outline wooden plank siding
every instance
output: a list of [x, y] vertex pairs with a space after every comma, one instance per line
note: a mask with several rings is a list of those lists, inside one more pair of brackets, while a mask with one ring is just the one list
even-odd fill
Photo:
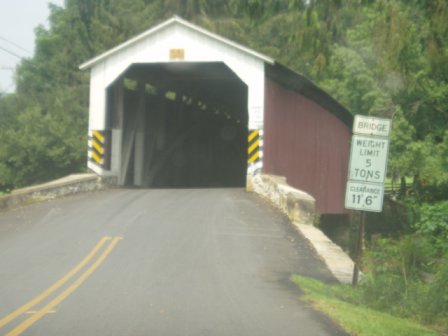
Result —
[[349, 157], [349, 145], [351, 130], [344, 122], [316, 102], [280, 85], [271, 79], [265, 78], [264, 139], [264, 173], [285, 176], [289, 184], [312, 195], [316, 200], [316, 210], [322, 214], [344, 214], [348, 212], [344, 207], [344, 198]]

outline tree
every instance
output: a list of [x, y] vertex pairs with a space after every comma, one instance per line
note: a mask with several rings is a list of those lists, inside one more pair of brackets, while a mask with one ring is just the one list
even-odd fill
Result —
[[199, 25], [267, 54], [309, 77], [336, 98], [353, 113], [394, 118], [389, 171], [401, 176], [417, 175], [438, 186], [445, 184], [448, 166], [446, 162], [448, 110], [448, 4], [445, 0], [330, 0], [326, 1], [308, 0], [190, 0], [186, 1], [174, 0], [66, 0], [64, 8], [52, 5], [48, 29], [40, 26], [36, 31], [36, 52], [33, 58], [23, 60], [17, 71], [17, 93], [0, 99], [0, 183], [19, 186], [40, 181], [83, 169], [85, 160], [88, 95], [88, 74], [78, 70], [79, 64], [176, 14]]

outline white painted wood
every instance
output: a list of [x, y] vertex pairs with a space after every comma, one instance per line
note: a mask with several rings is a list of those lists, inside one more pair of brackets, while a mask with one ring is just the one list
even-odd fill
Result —
[[111, 173], [117, 176], [119, 175], [121, 167], [122, 144], [122, 133], [123, 133], [122, 129], [113, 129], [112, 132], [111, 158]]
[[123, 49], [125, 49], [145, 38], [151, 35], [157, 34], [161, 30], [174, 23], [179, 23], [184, 26], [217, 40], [234, 48], [238, 49], [255, 57], [259, 58], [264, 62], [272, 64], [276, 61], [271, 58], [223, 37], [213, 33], [182, 19], [175, 15], [174, 17], [146, 31], [108, 51], [86, 62], [79, 67], [82, 70], [93, 67], [97, 63], [117, 52]]
[[100, 130], [105, 129], [106, 111], [106, 89], [111, 84], [133, 63], [153, 63], [176, 62], [169, 59], [170, 49], [185, 49], [185, 62], [224, 62], [248, 87], [249, 129], [262, 128], [263, 122], [264, 100], [264, 62], [273, 63], [272, 59], [191, 24], [178, 18], [174, 18], [154, 28], [82, 65], [82, 69], [91, 68], [90, 105], [89, 130]]

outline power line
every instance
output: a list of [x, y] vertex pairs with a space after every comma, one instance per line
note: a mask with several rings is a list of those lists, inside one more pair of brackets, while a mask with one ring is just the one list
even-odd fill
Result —
[[16, 57], [21, 60], [23, 59], [23, 57], [18, 55], [15, 53], [11, 51], [0, 46], [0, 50], [1, 50], [15, 57]]
[[31, 52], [25, 48], [17, 44], [16, 43], [1, 36], [0, 35], [0, 40], [2, 40], [14, 46], [19, 49], [20, 49], [25, 52], [31, 55], [33, 53]]

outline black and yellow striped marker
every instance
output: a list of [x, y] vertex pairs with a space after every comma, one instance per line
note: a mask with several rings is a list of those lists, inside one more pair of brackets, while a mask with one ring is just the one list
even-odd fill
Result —
[[89, 160], [94, 163], [106, 169], [108, 169], [108, 142], [110, 142], [109, 136], [110, 132], [104, 131], [92, 130], [89, 135], [89, 145], [88, 152]]
[[258, 130], [251, 130], [250, 132], [249, 130], [248, 141], [248, 164], [252, 164], [256, 163], [260, 161], [260, 131]]

